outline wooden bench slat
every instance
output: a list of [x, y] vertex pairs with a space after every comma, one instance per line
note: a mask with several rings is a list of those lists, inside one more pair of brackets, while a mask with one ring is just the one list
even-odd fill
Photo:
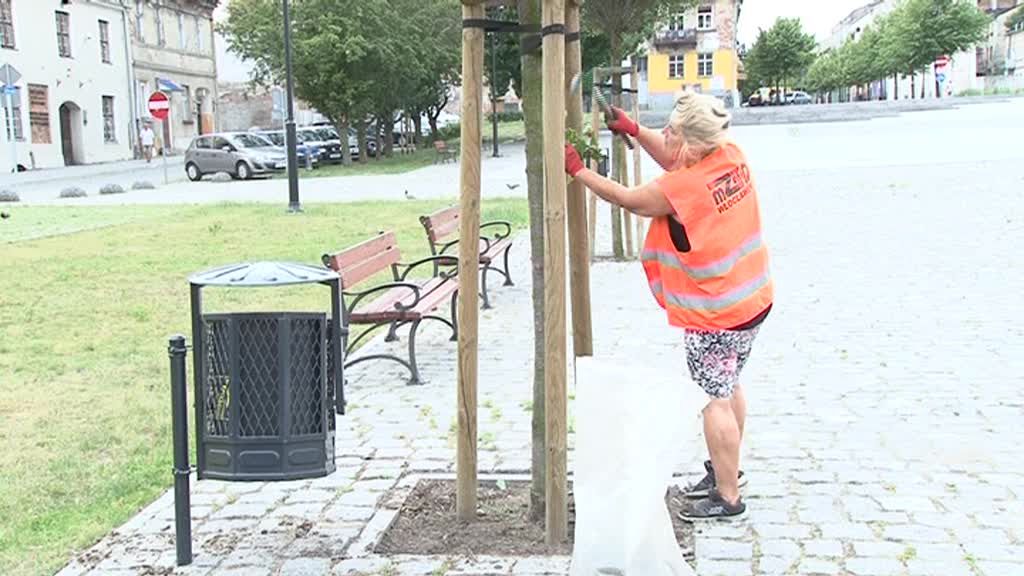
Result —
[[497, 258], [502, 257], [505, 249], [512, 244], [511, 239], [506, 238], [504, 239], [492, 242], [487, 250], [481, 253], [480, 258], [480, 262], [485, 264], [490, 262]]
[[387, 232], [340, 252], [330, 255], [326, 264], [331, 268], [339, 273], [345, 286], [349, 287], [362, 281], [388, 268], [392, 264], [400, 261], [401, 255], [393, 232]]
[[421, 222], [426, 229], [431, 241], [436, 243], [441, 241], [459, 230], [459, 207], [455, 206], [450, 208], [442, 209], [421, 218]]
[[388, 231], [337, 253], [332, 256], [332, 268], [337, 270], [346, 268], [358, 263], [376, 254], [392, 248], [397, 248], [397, 243], [395, 233]]
[[414, 301], [415, 295], [410, 289], [398, 287], [388, 291], [367, 304], [359, 306], [359, 310], [351, 312], [350, 323], [362, 324], [400, 320], [414, 320], [428, 314], [448, 302], [452, 295], [459, 288], [456, 282], [442, 278], [430, 278], [421, 284], [421, 299], [412, 310], [397, 310], [394, 305], [400, 301], [408, 305]]
[[343, 283], [346, 287], [354, 285], [383, 271], [388, 269], [391, 265], [400, 261], [400, 252], [396, 249], [390, 249], [385, 251], [344, 269], [339, 272]]

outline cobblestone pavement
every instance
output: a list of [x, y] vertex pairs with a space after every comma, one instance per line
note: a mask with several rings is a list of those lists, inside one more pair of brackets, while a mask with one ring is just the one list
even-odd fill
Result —
[[[750, 408], [743, 464], [751, 482], [744, 492], [750, 513], [742, 521], [698, 527], [696, 569], [700, 575], [1009, 576], [1024, 573], [1024, 463], [1019, 430], [1024, 414], [1024, 259], [1024, 187], [1018, 159], [983, 162], [827, 168], [759, 177], [778, 296], [774, 312], [763, 327], [745, 375]], [[429, 329], [420, 341], [426, 386], [409, 388], [399, 367], [371, 362], [350, 370], [350, 414], [338, 420], [338, 472], [313, 481], [265, 484], [193, 483], [196, 564], [174, 574], [565, 574], [567, 558], [375, 558], [371, 544], [396, 504], [381, 497], [409, 473], [452, 472], [455, 411], [455, 348], [444, 331]], [[480, 313], [480, 468], [485, 473], [525, 471], [529, 467], [531, 336], [525, 236], [513, 248], [517, 286], [494, 289], [495, 309]], [[678, 334], [665, 327], [636, 263], [599, 263], [592, 271], [597, 354], [629, 354], [637, 360], [674, 357], [682, 386], [689, 386]], [[172, 499], [169, 492], [69, 565], [61, 574], [155, 574], [173, 571]], [[678, 468], [689, 481], [702, 459], [693, 438], [683, 438]], [[607, 249], [606, 226], [601, 226], [601, 247]]]

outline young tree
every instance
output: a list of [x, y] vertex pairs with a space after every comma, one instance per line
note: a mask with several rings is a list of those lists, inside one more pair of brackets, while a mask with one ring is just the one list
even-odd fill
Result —
[[[938, 57], [950, 55], [962, 51], [983, 40], [989, 23], [989, 17], [970, 0], [907, 0], [892, 13], [891, 38], [891, 48], [900, 72], [913, 77], [918, 71], [926, 71]], [[924, 97], [924, 84], [920, 96]]]
[[[530, 229], [534, 342], [532, 422], [532, 437], [530, 513], [533, 519], [541, 520], [545, 515], [546, 474], [545, 381], [545, 335], [544, 216], [544, 146], [543, 123], [543, 79], [542, 56], [539, 50], [521, 53], [521, 81], [520, 85], [526, 136], [526, 166]], [[518, 0], [518, 14], [520, 23], [527, 26], [541, 26], [541, 0]]]
[[745, 66], [748, 77], [759, 86], [770, 86], [775, 89], [777, 97], [781, 98], [783, 90], [803, 78], [814, 61], [816, 44], [814, 37], [803, 30], [801, 21], [797, 18], [778, 18], [770, 30], [760, 30], [758, 36], [747, 55]]
[[[609, 41], [609, 61], [612, 66], [619, 66], [625, 56], [634, 53], [640, 42], [652, 35], [659, 23], [663, 22], [670, 16], [696, 4], [696, 0], [587, 0], [582, 6], [583, 26], [599, 30]], [[612, 221], [613, 255], [620, 259], [624, 257], [622, 230], [622, 212], [618, 206], [612, 206]], [[612, 166], [625, 166], [625, 148], [621, 139], [617, 138], [613, 140]], [[622, 81], [621, 74], [613, 74], [612, 79], [613, 104], [621, 107], [621, 97]]]

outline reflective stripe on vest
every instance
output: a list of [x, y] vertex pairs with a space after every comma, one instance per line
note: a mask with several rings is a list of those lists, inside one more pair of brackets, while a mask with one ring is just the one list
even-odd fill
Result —
[[691, 266], [682, 262], [677, 252], [669, 250], [649, 249], [643, 251], [641, 255], [642, 261], [655, 261], [666, 267], [682, 271], [695, 280], [703, 280], [723, 276], [743, 257], [761, 248], [763, 244], [761, 234], [757, 233], [742, 244], [731, 253], [715, 262], [701, 266]]
[[770, 275], [767, 270], [757, 277], [729, 291], [718, 296], [698, 296], [673, 292], [666, 293], [662, 283], [659, 279], [650, 283], [651, 289], [654, 294], [663, 298], [669, 304], [686, 309], [710, 312], [719, 311], [734, 305], [755, 293], [769, 282]]

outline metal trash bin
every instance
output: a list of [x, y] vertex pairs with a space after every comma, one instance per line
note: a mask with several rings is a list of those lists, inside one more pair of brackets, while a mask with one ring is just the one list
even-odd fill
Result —
[[[341, 353], [340, 284], [338, 275], [322, 268], [288, 262], [255, 262], [220, 267], [190, 277], [194, 354], [195, 416], [198, 478], [229, 480], [289, 480], [326, 476], [335, 470], [335, 421], [332, 409], [343, 414], [344, 402]], [[203, 314], [201, 290], [208, 286], [235, 287], [291, 286], [313, 283], [331, 286], [331, 315], [321, 312], [259, 312]]]

